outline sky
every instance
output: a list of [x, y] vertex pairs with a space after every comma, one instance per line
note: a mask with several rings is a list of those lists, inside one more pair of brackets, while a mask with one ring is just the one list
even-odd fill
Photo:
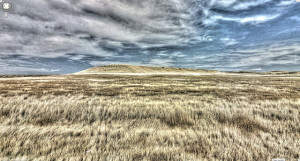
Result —
[[64, 74], [76, 72], [95, 66], [114, 64], [144, 65], [207, 69], [223, 71], [300, 71], [300, 3], [295, 0], [21, 0], [2, 0], [12, 4], [12, 8], [8, 13], [7, 19], [3, 10], [0, 11], [0, 74]]

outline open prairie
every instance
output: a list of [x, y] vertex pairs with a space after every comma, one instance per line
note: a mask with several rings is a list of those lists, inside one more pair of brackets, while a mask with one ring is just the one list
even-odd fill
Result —
[[270, 160], [274, 158], [284, 158], [288, 160], [300, 159], [300, 76], [293, 73], [283, 74], [273, 74], [221, 73], [207, 71], [200, 75], [178, 74], [142, 74], [138, 75], [114, 74], [85, 74], [45, 76], [1, 76], [0, 81], [0, 159], [55, 160], [208, 160]]

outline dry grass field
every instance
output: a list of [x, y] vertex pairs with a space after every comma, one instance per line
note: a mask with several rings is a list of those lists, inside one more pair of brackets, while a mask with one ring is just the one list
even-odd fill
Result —
[[[149, 160], [153, 161], [168, 160], [268, 160], [275, 158], [284, 158], [288, 160], [295, 160], [300, 159], [300, 76], [293, 73], [286, 75], [247, 75], [243, 73], [235, 75], [225, 74], [215, 74], [209, 75], [118, 75], [100, 74], [41, 76], [1, 76], [0, 81], [0, 159], [55, 160]], [[109, 68], [108, 72], [115, 72]]]

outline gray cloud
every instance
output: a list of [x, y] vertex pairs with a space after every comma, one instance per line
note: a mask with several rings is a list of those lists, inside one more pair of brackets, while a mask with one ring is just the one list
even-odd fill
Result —
[[249, 49], [241, 50], [231, 51], [231, 53], [226, 54], [226, 56], [223, 62], [219, 62], [219, 67], [240, 68], [244, 67], [259, 66], [268, 66], [285, 65], [289, 66], [298, 65], [300, 61], [300, 51], [299, 42], [294, 42], [285, 41], [281, 42], [266, 44], [266, 45], [259, 47], [256, 46], [252, 48], [250, 46]]
[[[266, 24], [280, 18], [287, 12], [272, 12], [262, 11], [256, 13], [255, 7], [275, 3], [270, 0], [250, 0], [246, 1], [230, 0], [41, 0], [37, 1], [27, 0], [18, 1], [6, 0], [13, 3], [14, 9], [9, 14], [9, 18], [0, 18], [0, 56], [9, 57], [10, 61], [4, 60], [0, 61], [0, 68], [15, 69], [23, 67], [27, 70], [31, 68], [46, 68], [46, 64], [33, 62], [32, 57], [40, 61], [45, 60], [62, 60], [76, 62], [81, 62], [91, 65], [118, 63], [141, 64], [168, 66], [178, 65], [182, 61], [191, 62], [188, 59], [204, 53], [208, 53], [204, 60], [211, 62], [210, 66], [214, 66], [213, 62], [225, 56], [216, 52], [232, 54], [226, 49], [243, 45], [243, 41], [252, 29], [245, 31], [238, 31], [251, 25], [258, 27], [262, 24]], [[246, 58], [239, 54], [239, 60], [244, 63], [252, 59], [267, 60], [271, 64], [276, 64], [271, 52], [264, 50], [264, 56], [258, 55], [263, 51], [256, 51], [257, 55], [250, 55]], [[284, 8], [296, 4], [291, 1], [281, 1], [276, 5]], [[299, 17], [294, 15], [289, 19], [294, 22], [298, 22]], [[48, 64], [47, 70], [51, 71], [51, 65]], [[240, 66], [232, 62], [231, 66]], [[288, 53], [282, 49], [283, 55]], [[222, 48], [227, 51], [222, 51], [217, 48]], [[244, 49], [236, 48], [242, 52]], [[214, 51], [206, 51], [207, 48]], [[18, 56], [16, 59], [10, 57]], [[294, 62], [299, 60], [294, 58]]]
[[[156, 47], [160, 47], [174, 45], [187, 45], [193, 41], [207, 41], [201, 29], [193, 25], [195, 18], [194, 16], [200, 12], [204, 14], [203, 20], [209, 13], [209, 9], [215, 5], [224, 7], [229, 5], [238, 6], [247, 6], [245, 8], [267, 2], [269, 0], [252, 1], [241, 3], [234, 1], [203, 1], [189, 0], [185, 1], [179, 0], [81, 0], [53, 0], [49, 1], [43, 0], [38, 1], [25, 0], [15, 3], [15, 10], [10, 14], [8, 19], [0, 19], [1, 27], [5, 34], [2, 35], [2, 42], [8, 42], [0, 47], [7, 50], [2, 52], [2, 54], [6, 53], [28, 55], [36, 57], [57, 57], [62, 56], [67, 53], [83, 53], [102, 56], [107, 56], [107, 53], [101, 49], [102, 45], [111, 45], [116, 48], [121, 48], [127, 45], [123, 44], [131, 44], [139, 48]], [[260, 19], [251, 18], [255, 21]]]
[[14, 39], [9, 39], [9, 44], [13, 44], [16, 46], [0, 46], [8, 50], [15, 49], [10, 52], [17, 54], [26, 54], [34, 56], [49, 57], [58, 57], [65, 53], [72, 52], [94, 54], [104, 56], [108, 55], [101, 50], [100, 44], [106, 43], [121, 48], [126, 44], [131, 44], [140, 48], [149, 47], [156, 47], [168, 45], [179, 45], [188, 44], [192, 37], [198, 35], [194, 27], [190, 24], [191, 18], [191, 14], [187, 12], [188, 8], [187, 4], [183, 1], [157, 0], [143, 0], [137, 1], [129, 0], [125, 1], [117, 0], [112, 1], [108, 0], [95, 1], [90, 0], [82, 1], [67, 0], [59, 1], [47, 1], [43, 0], [36, 2], [29, 0], [17, 2], [15, 10], [8, 19], [1, 19], [1, 27], [5, 32], [5, 39], [12, 37], [17, 37]]

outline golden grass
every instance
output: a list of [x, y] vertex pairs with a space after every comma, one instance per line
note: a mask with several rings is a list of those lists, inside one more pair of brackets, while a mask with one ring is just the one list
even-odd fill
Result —
[[288, 160], [300, 158], [300, 78], [262, 77], [222, 76], [117, 76], [109, 75], [70, 75], [62, 76], [0, 79], [0, 159], [58, 160], [217, 160], [270, 160], [274, 158], [284, 158]]

